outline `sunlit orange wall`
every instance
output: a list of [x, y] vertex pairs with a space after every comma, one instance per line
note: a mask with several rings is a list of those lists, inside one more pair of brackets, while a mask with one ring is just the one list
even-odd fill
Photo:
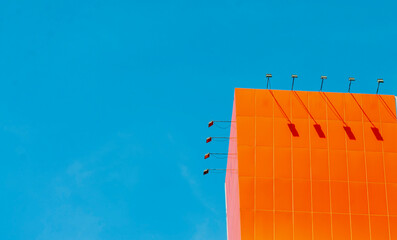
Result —
[[[229, 147], [229, 161], [235, 160], [237, 167], [228, 162], [228, 168], [234, 167], [238, 183], [230, 184], [238, 188], [238, 205], [239, 214], [228, 212], [228, 231], [229, 239], [337, 239], [397, 239], [397, 130], [395, 96], [340, 93], [330, 93], [270, 90], [235, 89], [235, 126], [237, 134], [236, 148]], [[227, 195], [227, 203], [233, 202], [233, 188], [229, 188]], [[240, 230], [230, 229], [230, 221], [240, 222]], [[233, 173], [227, 173], [226, 186], [231, 183]], [[230, 236], [238, 233], [238, 237]]]

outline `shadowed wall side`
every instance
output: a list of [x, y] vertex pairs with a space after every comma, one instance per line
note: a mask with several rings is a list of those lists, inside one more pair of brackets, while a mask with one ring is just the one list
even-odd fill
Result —
[[237, 134], [236, 119], [236, 115], [235, 102], [233, 105], [233, 110], [231, 126], [230, 130], [229, 151], [227, 166], [226, 176], [225, 183], [226, 205], [227, 221], [227, 228], [228, 240], [241, 240], [240, 217], [239, 189], [238, 174], [237, 144]]

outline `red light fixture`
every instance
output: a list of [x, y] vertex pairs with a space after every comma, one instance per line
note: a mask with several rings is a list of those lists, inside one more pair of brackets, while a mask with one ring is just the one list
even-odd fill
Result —
[[205, 169], [203, 172], [203, 175], [205, 175], [209, 173], [209, 169]]
[[208, 127], [210, 127], [214, 125], [214, 121], [210, 121], [208, 124]]
[[210, 157], [210, 153], [206, 153], [208, 154], [205, 154], [204, 159], [206, 159]]
[[208, 137], [207, 139], [206, 137], [206, 143], [208, 143], [212, 141], [212, 137]]

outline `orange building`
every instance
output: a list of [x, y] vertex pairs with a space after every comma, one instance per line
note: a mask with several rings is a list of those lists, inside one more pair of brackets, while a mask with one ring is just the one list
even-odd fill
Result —
[[287, 239], [311, 239], [328, 240], [355, 239], [384, 240], [397, 239], [397, 129], [395, 96], [382, 95], [269, 90], [243, 89], [236, 89], [233, 110], [225, 188], [226, 192], [228, 240]]

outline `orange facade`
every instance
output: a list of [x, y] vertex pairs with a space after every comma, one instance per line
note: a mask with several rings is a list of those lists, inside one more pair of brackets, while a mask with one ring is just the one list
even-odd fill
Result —
[[226, 181], [226, 194], [228, 233], [228, 240], [263, 239], [301, 239], [338, 240], [342, 239], [375, 240], [397, 239], [397, 129], [395, 96], [381, 95], [245, 89], [236, 89], [234, 102]]

